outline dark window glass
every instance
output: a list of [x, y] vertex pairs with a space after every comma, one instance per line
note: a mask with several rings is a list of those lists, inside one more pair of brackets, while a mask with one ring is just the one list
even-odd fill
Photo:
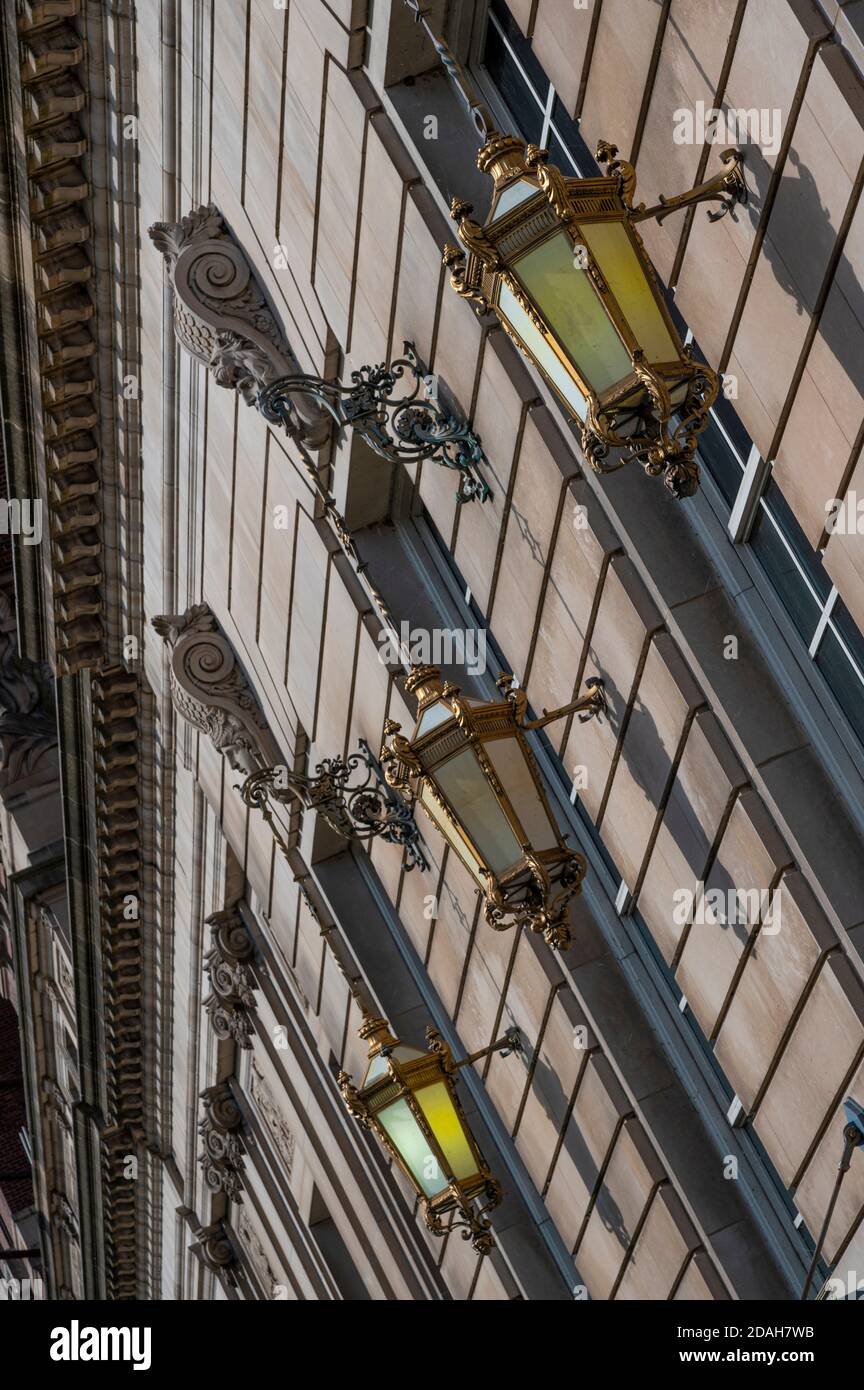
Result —
[[836, 628], [843, 639], [860, 671], [864, 676], [864, 637], [841, 599], [837, 597], [830, 616], [830, 622]]
[[751, 547], [806, 645], [812, 640], [820, 614], [820, 607], [811, 592], [771, 519], [766, 513], [764, 507], [760, 506], [750, 537]]
[[490, 22], [485, 49], [484, 61], [491, 78], [519, 127], [519, 134], [528, 141], [538, 143], [542, 133], [544, 113], [530, 92], [506, 48], [503, 40], [494, 25]]
[[731, 510], [743, 476], [743, 470], [724, 438], [715, 419], [710, 416], [705, 428], [698, 438], [697, 453], [699, 461], [714, 480]]
[[583, 173], [582, 167], [574, 167], [575, 162], [572, 150], [561, 143], [554, 129], [550, 128], [549, 134], [546, 143], [550, 158], [550, 162], [558, 167], [566, 176], [581, 177]]
[[[824, 676], [840, 706], [859, 739], [864, 743], [864, 687], [836, 635], [829, 625], [822, 636], [815, 660], [817, 666]], [[861, 642], [859, 634], [858, 641], [860, 646]]]
[[813, 587], [824, 603], [830, 594], [832, 585], [823, 567], [821, 555], [813, 548], [800, 526], [780, 487], [770, 478], [763, 494], [764, 501], [808, 576]]
[[[549, 89], [549, 80], [520, 29], [502, 0], [492, 0], [490, 12], [498, 22], [519, 62], [524, 70], [537, 96], [545, 109], [546, 99]], [[520, 82], [525, 82], [505, 48], [506, 63], [513, 68], [515, 75]], [[487, 28], [487, 48], [489, 39], [494, 34], [500, 40], [495, 24], [490, 21]]]
[[[729, 400], [724, 396], [721, 383], [721, 388], [713, 408], [732, 444], [740, 456], [742, 463], [746, 465], [752, 448], [752, 441], [747, 431], [738, 417]], [[696, 350], [694, 344], [694, 355], [704, 357]]]
[[577, 122], [569, 114], [558, 96], [553, 101], [552, 120], [559, 138], [569, 150], [579, 170], [580, 176], [589, 177], [596, 176], [600, 171], [593, 153], [581, 135]]

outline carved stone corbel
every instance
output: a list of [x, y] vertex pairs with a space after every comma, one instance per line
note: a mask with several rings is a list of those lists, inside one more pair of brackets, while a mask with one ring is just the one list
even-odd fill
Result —
[[224, 1278], [232, 1285], [236, 1285], [237, 1254], [224, 1221], [221, 1220], [197, 1231], [198, 1240], [189, 1247], [191, 1252], [213, 1273]]
[[[241, 246], [235, 241], [216, 205], [210, 204], [193, 210], [176, 224], [157, 222], [148, 229], [150, 237], [164, 257], [174, 293], [174, 324], [176, 337], [183, 348], [209, 369], [218, 385], [238, 390], [248, 404], [255, 405], [260, 390], [280, 377], [301, 375], [302, 369], [281, 330]], [[331, 417], [309, 396], [291, 394], [297, 435], [312, 449], [322, 448], [330, 437]]]
[[243, 1160], [244, 1149], [239, 1131], [243, 1122], [242, 1113], [227, 1083], [223, 1082], [200, 1093], [205, 1113], [198, 1126], [203, 1145], [203, 1151], [199, 1159], [206, 1187], [213, 1193], [224, 1193], [229, 1200], [239, 1203], [242, 1199], [244, 1165]]
[[157, 616], [152, 619], [152, 627], [172, 648], [170, 673], [172, 700], [177, 711], [193, 725], [208, 734], [217, 750], [225, 755], [232, 769], [245, 775], [284, 762], [248, 681], [214, 614], [206, 603], [189, 607], [183, 614]]
[[221, 1041], [232, 1040], [245, 1049], [251, 1047], [252, 1024], [248, 1014], [255, 1009], [254, 991], [257, 987], [250, 965], [253, 949], [252, 941], [235, 907], [214, 914], [206, 920], [211, 929], [212, 946], [205, 959], [205, 968], [208, 974], [212, 993], [203, 1001], [213, 1031]]

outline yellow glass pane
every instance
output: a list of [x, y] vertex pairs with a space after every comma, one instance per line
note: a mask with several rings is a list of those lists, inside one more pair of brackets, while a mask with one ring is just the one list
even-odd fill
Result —
[[513, 269], [568, 358], [577, 366], [582, 376], [599, 395], [627, 376], [633, 370], [630, 358], [588, 275], [576, 262], [573, 243], [562, 230], [515, 262]]
[[434, 777], [455, 817], [464, 828], [485, 864], [494, 874], [501, 875], [521, 858], [520, 846], [495, 794], [472, 749], [468, 748], [435, 769]]
[[638, 255], [624, 226], [618, 221], [582, 225], [580, 230], [586, 244], [649, 362], [665, 362], [677, 360], [679, 353], [655, 298]]
[[461, 835], [456, 831], [449, 819], [444, 814], [431, 792], [425, 779], [421, 785], [420, 800], [425, 810], [460, 858], [481, 888], [485, 888], [485, 881], [481, 873], [481, 867], [476, 857]]
[[455, 1177], [460, 1180], [468, 1179], [478, 1172], [477, 1165], [447, 1086], [442, 1081], [422, 1088], [415, 1093], [415, 1098]]
[[435, 1197], [448, 1186], [447, 1176], [442, 1172], [437, 1157], [431, 1152], [429, 1143], [405, 1098], [401, 1098], [378, 1113], [377, 1118], [391, 1142], [396, 1148], [418, 1187], [426, 1197]]
[[567, 406], [580, 421], [585, 421], [587, 408], [585, 398], [562, 360], [536, 327], [507, 284], [502, 282], [497, 307], [533, 359], [559, 393]]
[[486, 751], [494, 767], [502, 786], [514, 809], [530, 845], [537, 851], [555, 848], [557, 844], [556, 828], [550, 820], [540, 796], [535, 780], [519, 739], [515, 737], [507, 737], [493, 740], [486, 744]]

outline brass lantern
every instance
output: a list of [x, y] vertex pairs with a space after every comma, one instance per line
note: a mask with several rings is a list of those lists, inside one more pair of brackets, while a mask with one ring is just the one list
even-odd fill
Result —
[[348, 1073], [341, 1071], [337, 1081], [350, 1114], [376, 1135], [410, 1181], [418, 1194], [427, 1228], [438, 1237], [457, 1227], [478, 1253], [485, 1253], [494, 1245], [487, 1213], [501, 1203], [502, 1185], [492, 1176], [465, 1119], [455, 1087], [455, 1071], [496, 1050], [505, 1054], [522, 1046], [515, 1029], [483, 1050], [455, 1063], [449, 1047], [432, 1027], [426, 1029], [428, 1053], [408, 1046], [393, 1037], [385, 1020], [366, 1014], [358, 1035], [369, 1043], [368, 1065], [360, 1088], [354, 1086]]
[[[635, 224], [652, 216], [660, 220], [678, 208], [710, 199], [722, 204], [714, 219], [747, 198], [738, 151], [725, 150], [721, 174], [689, 192], [649, 208], [633, 204], [635, 172], [613, 146], [601, 141], [596, 157], [609, 168], [605, 177], [569, 178], [548, 162], [548, 153], [513, 136], [492, 134], [477, 156], [478, 167], [494, 180], [491, 211], [483, 227], [471, 218], [472, 206], [454, 198], [451, 210], [464, 250], [448, 244], [443, 255], [455, 289], [485, 312], [493, 309], [507, 333], [536, 365], [581, 432], [584, 451], [595, 472], [611, 472], [632, 458], [641, 461], [649, 475], [661, 475], [674, 498], [690, 496], [698, 489], [699, 471], [695, 459], [696, 440], [718, 391], [718, 375], [681, 343]], [[625, 453], [607, 464], [611, 449]]]
[[417, 799], [474, 878], [485, 899], [484, 918], [495, 930], [527, 925], [556, 950], [569, 945], [568, 903], [579, 890], [587, 866], [584, 857], [567, 846], [552, 814], [526, 733], [576, 710], [584, 720], [606, 710], [602, 681], [593, 678], [586, 696], [537, 720], [526, 720], [527, 698], [508, 674], [499, 677], [500, 701], [484, 701], [465, 697], [454, 683], [441, 684], [439, 668], [419, 665], [407, 676], [404, 688], [418, 697], [417, 723], [409, 741], [400, 732], [401, 726], [388, 719], [381, 759], [386, 781]]

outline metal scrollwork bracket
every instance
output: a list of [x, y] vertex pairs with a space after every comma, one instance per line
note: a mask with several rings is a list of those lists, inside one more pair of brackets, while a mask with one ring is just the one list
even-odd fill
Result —
[[350, 385], [303, 374], [281, 377], [263, 388], [256, 399], [259, 411], [270, 423], [283, 425], [290, 435], [296, 431], [295, 404], [297, 396], [310, 396], [331, 415], [339, 429], [352, 428], [381, 457], [391, 462], [416, 463], [427, 460], [460, 473], [456, 501], [487, 500], [492, 494], [479, 468], [485, 461], [480, 439], [465, 423], [457, 420], [439, 401], [434, 376], [430, 376], [411, 342], [404, 342], [403, 357], [388, 364], [366, 365], [352, 372]]
[[244, 803], [261, 811], [284, 852], [287, 848], [276, 826], [270, 802], [276, 801], [286, 805], [298, 800], [304, 808], [318, 813], [334, 831], [348, 840], [365, 843], [377, 838], [401, 846], [404, 852], [406, 871], [416, 867], [424, 870], [430, 867], [423, 852], [420, 834], [410, 806], [384, 779], [383, 770], [364, 739], [360, 739], [360, 750], [346, 758], [327, 758], [318, 763], [312, 776], [297, 773], [279, 765], [254, 771], [240, 787]]

